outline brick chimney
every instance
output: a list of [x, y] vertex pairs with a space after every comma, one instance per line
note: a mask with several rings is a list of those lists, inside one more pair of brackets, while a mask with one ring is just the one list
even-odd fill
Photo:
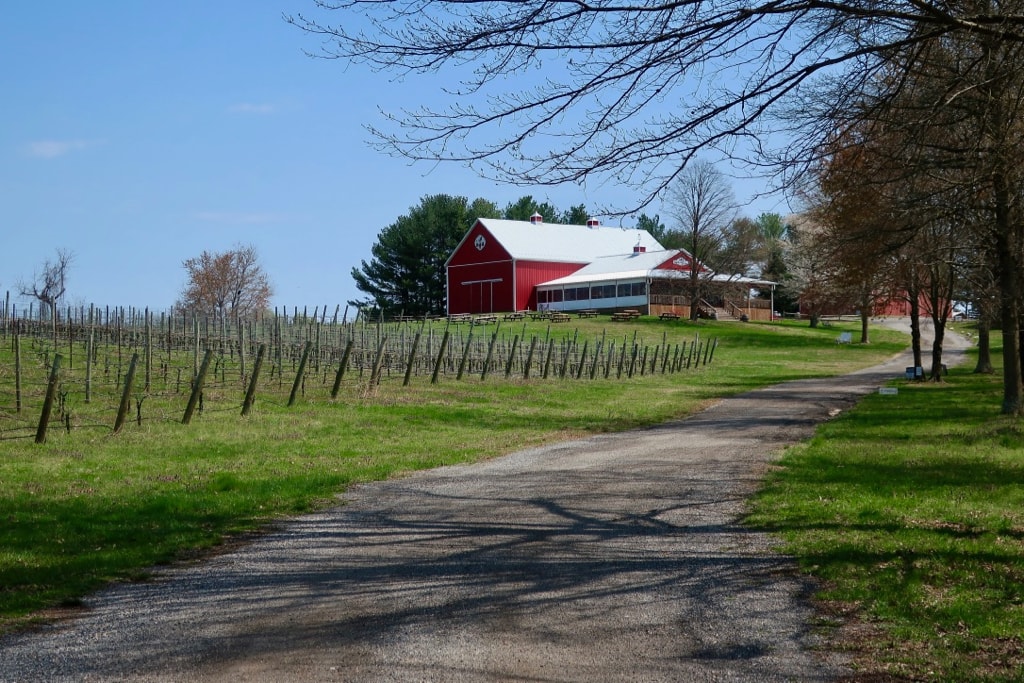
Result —
[[646, 247], [642, 245], [642, 235], [638, 233], [638, 240], [636, 244], [633, 249], [633, 254], [646, 253]]

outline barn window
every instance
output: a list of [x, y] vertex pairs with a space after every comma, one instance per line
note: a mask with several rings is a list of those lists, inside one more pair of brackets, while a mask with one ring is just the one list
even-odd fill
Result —
[[564, 290], [565, 301], [575, 301], [577, 292], [576, 288], [568, 288]]
[[630, 296], [630, 283], [619, 283], [617, 289], [617, 297], [626, 297]]
[[646, 287], [646, 283], [642, 282], [637, 283], [632, 283], [631, 288], [631, 296], [643, 296], [647, 294]]
[[538, 303], [548, 303], [549, 292], [546, 290], [538, 290], [537, 295], [537, 299]]
[[556, 303], [562, 302], [563, 298], [563, 293], [561, 289], [551, 291], [551, 302]]
[[581, 287], [576, 289], [576, 294], [577, 300], [589, 300], [590, 296], [590, 287]]

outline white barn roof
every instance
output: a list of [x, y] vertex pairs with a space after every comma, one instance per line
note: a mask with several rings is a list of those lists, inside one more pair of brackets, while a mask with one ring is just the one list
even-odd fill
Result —
[[593, 262], [570, 275], [543, 283], [541, 286], [574, 284], [586, 282], [640, 278], [648, 277], [654, 269], [678, 252], [677, 250], [659, 250], [638, 253], [618, 254], [596, 258]]
[[480, 218], [479, 222], [491, 233], [513, 258], [518, 260], [551, 261], [573, 263], [585, 263], [592, 262], [602, 256], [631, 252], [634, 246], [644, 246], [648, 251], [664, 249], [656, 239], [645, 230], [629, 229], [616, 227], [572, 225]]
[[[621, 254], [597, 258], [590, 264], [567, 276], [541, 283], [538, 287], [558, 286], [646, 278], [671, 279], [684, 279], [690, 276], [689, 272], [656, 268], [673, 257], [685, 255], [685, 250], [660, 250], [640, 253]], [[735, 275], [715, 274], [711, 277], [701, 276], [715, 282], [730, 282], [750, 285], [754, 287], [775, 285], [774, 282]]]

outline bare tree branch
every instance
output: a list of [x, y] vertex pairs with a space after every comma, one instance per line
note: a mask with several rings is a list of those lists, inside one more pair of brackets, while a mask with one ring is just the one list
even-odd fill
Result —
[[67, 275], [74, 258], [73, 252], [62, 248], [56, 250], [56, 259], [44, 261], [40, 272], [34, 273], [31, 281], [23, 281], [18, 283], [19, 293], [23, 296], [28, 296], [37, 300], [40, 304], [41, 312], [55, 314], [55, 308], [66, 293]]
[[[1024, 39], [1024, 14], [986, 3], [940, 3], [920, 0], [833, 2], [814, 0], [625, 3], [564, 0], [512, 2], [397, 0], [316, 1], [320, 10], [338, 13], [343, 18], [336, 24], [298, 14], [286, 20], [324, 41], [315, 55], [364, 63], [402, 78], [451, 70], [461, 79], [450, 91], [452, 105], [439, 111], [413, 108], [384, 115], [386, 123], [369, 127], [382, 150], [414, 160], [450, 160], [470, 165], [486, 177], [522, 185], [576, 183], [601, 175], [643, 190], [640, 206], [652, 201], [699, 151], [712, 147], [769, 169], [784, 169], [779, 163], [812, 154], [819, 139], [821, 118], [795, 122], [790, 117], [793, 104], [827, 81], [861, 86], [881, 77], [894, 55], [947, 34], [987, 35], [1006, 42]], [[803, 134], [775, 149], [769, 134], [788, 125]], [[859, 93], [859, 87], [848, 87], [833, 107], [841, 112]], [[740, 140], [750, 141], [751, 153], [736, 147]], [[529, 84], [515, 91], [516, 77]]]

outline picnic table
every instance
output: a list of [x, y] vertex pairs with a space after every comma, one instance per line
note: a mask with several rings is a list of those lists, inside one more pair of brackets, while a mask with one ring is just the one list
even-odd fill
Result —
[[522, 311], [518, 311], [516, 312], [510, 312], [505, 314], [504, 317], [505, 320], [515, 321], [524, 319], [527, 313]]
[[528, 314], [532, 320], [545, 319], [551, 316], [551, 313], [548, 311], [533, 311]]
[[497, 315], [478, 315], [474, 320], [474, 324], [482, 324], [497, 323]]
[[581, 310], [577, 312], [578, 318], [590, 318], [595, 317], [599, 314], [596, 310], [592, 309], [587, 309], [585, 310]]
[[637, 318], [641, 315], [639, 311], [634, 309], [624, 309], [626, 310], [619, 311], [613, 314], [611, 318], [612, 321], [628, 321]]
[[566, 313], [552, 313], [548, 318], [551, 322], [555, 323], [562, 322], [567, 322], [571, 320], [570, 315]]
[[659, 315], [659, 319], [666, 320], [676, 320], [680, 319], [680, 315], [676, 313], [672, 312], [664, 312]]
[[469, 314], [455, 314], [448, 316], [448, 321], [457, 324], [467, 322], [472, 322], [472, 316]]

